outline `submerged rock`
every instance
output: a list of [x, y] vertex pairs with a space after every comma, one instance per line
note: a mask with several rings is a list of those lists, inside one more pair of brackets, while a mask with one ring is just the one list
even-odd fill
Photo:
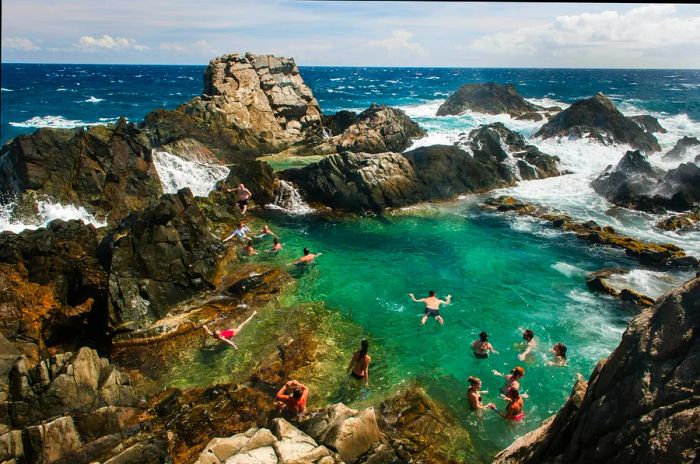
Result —
[[587, 386], [582, 381], [576, 384], [570, 398], [558, 414], [544, 422], [540, 428], [518, 439], [494, 459], [495, 464], [611, 462], [666, 463], [690, 463], [696, 461], [700, 444], [697, 428], [700, 418], [700, 404], [696, 395], [700, 385], [696, 374], [700, 368], [698, 353], [700, 339], [697, 335], [700, 325], [700, 279], [696, 278], [660, 297], [654, 307], [645, 310], [631, 321], [619, 345], [607, 359], [600, 362], [593, 372]]
[[505, 85], [492, 82], [487, 83], [481, 83], [465, 84], [449, 97], [437, 110], [436, 116], [457, 115], [469, 110], [478, 113], [495, 114], [508, 114], [514, 117], [546, 109], [527, 101], [519, 95], [512, 84]]
[[649, 132], [645, 131], [638, 123], [622, 114], [608, 97], [601, 93], [597, 93], [594, 97], [576, 102], [566, 109], [553, 117], [538, 130], [534, 137], [548, 138], [557, 137], [589, 138], [608, 145], [615, 144], [626, 144], [648, 153], [659, 151], [660, 147], [655, 137]]
[[627, 152], [615, 167], [609, 166], [602, 174], [592, 181], [591, 185], [595, 191], [616, 205], [639, 210], [658, 213], [664, 212], [668, 209], [678, 211], [688, 210], [700, 202], [700, 167], [692, 163], [681, 164], [676, 168], [666, 172], [652, 166], [646, 157], [637, 150]]
[[98, 126], [74, 129], [40, 129], [31, 134], [18, 136], [3, 147], [0, 157], [0, 192], [6, 194], [20, 194], [29, 190], [48, 196], [62, 203], [84, 206], [90, 212], [106, 218], [113, 224], [131, 211], [143, 208], [153, 203], [162, 193], [160, 181], [151, 158], [151, 147], [147, 134], [122, 118], [114, 127]]
[[678, 140], [673, 148], [663, 155], [663, 160], [681, 160], [687, 157], [693, 157], [696, 155], [700, 156], [700, 140], [696, 137], [683, 136], [683, 138]]

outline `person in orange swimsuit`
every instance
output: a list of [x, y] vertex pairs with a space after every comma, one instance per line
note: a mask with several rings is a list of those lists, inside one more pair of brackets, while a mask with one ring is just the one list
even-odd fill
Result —
[[353, 378], [360, 380], [364, 379], [365, 385], [368, 385], [369, 377], [368, 369], [372, 358], [367, 354], [369, 345], [368, 340], [362, 340], [360, 350], [355, 351], [351, 360], [348, 366], [348, 370]]
[[508, 402], [508, 404], [504, 413], [499, 412], [495, 405], [491, 404], [487, 406], [493, 410], [498, 414], [508, 421], [521, 422], [524, 418], [523, 407], [524, 405], [522, 396], [519, 393], [518, 389], [512, 387], [508, 389], [505, 395], [501, 395], [502, 398]]
[[305, 411], [310, 389], [296, 380], [291, 380], [286, 383], [278, 392], [276, 395], [276, 401], [279, 410], [291, 416], [295, 416]]

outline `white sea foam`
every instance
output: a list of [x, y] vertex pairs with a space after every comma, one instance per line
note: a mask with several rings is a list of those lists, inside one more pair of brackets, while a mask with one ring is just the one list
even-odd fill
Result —
[[10, 92], [14, 91], [14, 90], [6, 88], [2, 87], [4, 88], [0, 88], [1, 91], [4, 92]]
[[104, 101], [104, 99], [99, 98], [92, 96], [91, 95], [88, 99], [84, 100], [84, 102], [93, 103], [98, 103]]
[[161, 181], [164, 193], [175, 193], [182, 188], [189, 187], [194, 195], [205, 197], [214, 189], [217, 182], [226, 178], [230, 171], [229, 167], [186, 160], [180, 157], [164, 151], [157, 151], [153, 157], [155, 166]]
[[304, 200], [299, 192], [292, 183], [282, 180], [280, 182], [280, 188], [273, 204], [266, 205], [267, 208], [281, 210], [289, 214], [296, 215], [306, 215], [314, 212], [314, 209], [309, 206]]
[[31, 219], [19, 220], [12, 215], [15, 203], [0, 204], [0, 231], [10, 231], [16, 233], [26, 230], [33, 230], [42, 227], [46, 227], [48, 223], [56, 219], [60, 219], [65, 221], [74, 219], [79, 220], [87, 224], [91, 224], [97, 227], [105, 227], [106, 223], [98, 220], [92, 215], [86, 211], [84, 207], [78, 207], [72, 204], [66, 205], [59, 203], [49, 199], [44, 199], [37, 202], [38, 213], [36, 217]]
[[634, 269], [626, 274], [615, 274], [606, 279], [606, 283], [615, 289], [619, 291], [625, 288], [633, 290], [655, 299], [667, 291], [682, 284], [689, 279], [694, 276], [694, 272], [669, 273], [642, 269]]
[[562, 262], [558, 262], [550, 266], [559, 272], [564, 275], [568, 277], [582, 276], [586, 274], [586, 271], [578, 267], [568, 263]]
[[62, 116], [46, 115], [48, 116], [35, 116], [28, 120], [21, 122], [10, 122], [9, 124], [14, 127], [31, 128], [70, 128], [88, 126], [100, 125], [100, 122], [86, 122], [78, 120], [71, 120], [67, 119]]

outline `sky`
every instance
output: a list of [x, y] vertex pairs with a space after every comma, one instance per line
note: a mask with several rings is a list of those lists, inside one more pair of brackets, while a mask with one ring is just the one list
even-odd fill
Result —
[[299, 65], [362, 66], [533, 67], [626, 68], [700, 68], [700, 5], [584, 3], [402, 2], [369, 2], [278, 0], [257, 1], [129, 0], [2, 0], [2, 62], [77, 63], [206, 64], [211, 58], [227, 53], [248, 52], [294, 57]]

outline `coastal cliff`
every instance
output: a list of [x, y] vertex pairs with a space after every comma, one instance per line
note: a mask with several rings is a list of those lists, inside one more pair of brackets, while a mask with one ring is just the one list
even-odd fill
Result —
[[623, 463], [696, 463], [700, 446], [698, 430], [700, 423], [700, 381], [697, 374], [700, 370], [700, 278], [696, 278], [667, 293], [651, 308], [645, 310], [631, 321], [619, 345], [608, 358], [597, 365], [588, 382], [577, 382], [568, 401], [557, 415], [546, 420], [541, 427], [517, 440], [495, 458], [494, 464], [526, 464], [610, 462]]

